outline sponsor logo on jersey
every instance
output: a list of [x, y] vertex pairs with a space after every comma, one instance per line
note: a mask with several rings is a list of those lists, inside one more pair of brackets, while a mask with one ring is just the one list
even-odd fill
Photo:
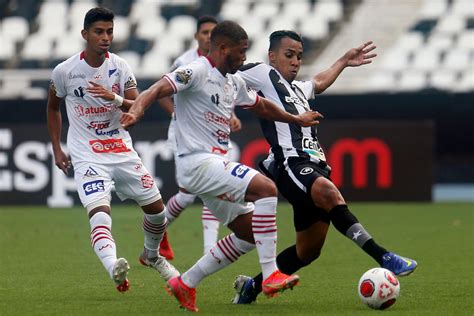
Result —
[[246, 174], [247, 174], [250, 169], [250, 168], [242, 164], [238, 164], [231, 172], [232, 175], [240, 178], [244, 178]]
[[175, 72], [175, 78], [176, 82], [183, 84], [188, 84], [191, 78], [192, 74], [193, 73], [191, 69], [183, 69]]
[[82, 73], [77, 74], [69, 73], [68, 79], [69, 77], [70, 81], [71, 79], [75, 79], [79, 78], [84, 79], [86, 78], [85, 74], [80, 74]]
[[302, 149], [307, 153], [310, 155], [322, 160], [326, 161], [324, 153], [322, 149], [319, 145], [318, 142], [308, 137], [303, 137], [302, 140]]
[[227, 132], [221, 130], [217, 130], [213, 135], [217, 138], [217, 142], [222, 145], [228, 145], [230, 140], [229, 135]]
[[115, 69], [110, 69], [108, 72], [109, 79], [112, 75], [113, 74], [117, 71], [116, 67]]
[[90, 144], [93, 151], [93, 152], [98, 153], [114, 153], [129, 152], [130, 150], [123, 141], [122, 139], [108, 139], [104, 140], [90, 140], [89, 143]]
[[88, 128], [91, 129], [102, 129], [109, 128], [110, 126], [110, 120], [105, 120], [107, 121], [91, 121], [89, 124]]
[[230, 119], [223, 117], [212, 112], [206, 111], [204, 114], [205, 121], [208, 123], [215, 123], [224, 126], [228, 127], [230, 123]]
[[94, 180], [96, 181], [91, 181], [83, 184], [83, 188], [86, 196], [99, 192], [103, 192], [105, 191], [104, 182], [103, 180]]
[[89, 129], [94, 129], [96, 134], [96, 135], [103, 136], [108, 136], [110, 137], [114, 135], [119, 134], [119, 129], [117, 128], [111, 130], [107, 130], [110, 126], [110, 120], [106, 121], [91, 121], [87, 127]]
[[300, 106], [304, 108], [305, 110], [309, 111], [310, 109], [308, 104], [307, 101], [302, 101], [299, 97], [295, 96], [285, 96], [285, 100], [287, 103], [291, 103], [295, 105], [296, 106]]
[[107, 105], [96, 107], [86, 107], [82, 105], [76, 105], [74, 108], [76, 115], [80, 117], [85, 116], [98, 116], [108, 114], [116, 111], [119, 109], [115, 106], [113, 105]]
[[97, 74], [93, 76], [93, 79], [98, 80], [102, 79], [103, 78], [101, 74]]
[[154, 181], [153, 177], [149, 174], [146, 174], [141, 177], [142, 186], [145, 188], [149, 188], [153, 187], [154, 183]]
[[76, 97], [78, 97], [83, 98], [85, 94], [83, 90], [84, 88], [80, 86], [81, 87], [79, 87], [76, 89], [74, 89], [74, 93]]
[[304, 167], [300, 172], [301, 175], [306, 175], [310, 174], [314, 171], [313, 168], [308, 167]]

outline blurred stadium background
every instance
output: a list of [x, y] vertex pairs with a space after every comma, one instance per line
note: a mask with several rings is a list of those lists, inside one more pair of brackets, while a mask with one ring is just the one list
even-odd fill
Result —
[[[300, 79], [308, 78], [331, 64], [348, 49], [370, 39], [376, 42], [378, 57], [372, 65], [355, 69], [346, 69], [333, 86], [315, 100], [319, 110], [327, 117], [320, 127], [320, 138], [329, 155], [330, 162], [340, 167], [340, 174], [334, 175], [344, 193], [354, 200], [398, 200], [429, 201], [455, 200], [474, 201], [474, 4], [472, 0], [259, 0], [100, 0], [0, 0], [0, 176], [0, 204], [46, 203], [51, 206], [67, 206], [77, 202], [74, 185], [71, 179], [65, 179], [53, 166], [49, 152], [45, 110], [48, 84], [52, 67], [85, 47], [80, 35], [84, 14], [92, 7], [99, 5], [108, 7], [116, 13], [113, 50], [127, 60], [136, 74], [140, 89], [145, 89], [166, 72], [174, 59], [194, 44], [195, 19], [204, 14], [237, 21], [248, 31], [251, 45], [247, 57], [248, 62], [265, 61], [269, 34], [276, 29], [292, 29], [301, 33], [305, 42], [304, 64], [300, 72]], [[168, 118], [158, 105], [149, 110], [144, 123], [133, 132], [137, 149], [152, 170], [166, 197], [175, 191], [172, 155], [165, 147]], [[235, 134], [237, 158], [252, 165], [267, 149], [257, 141], [262, 137], [254, 118], [246, 112], [237, 112], [243, 121], [245, 131]], [[359, 154], [365, 162], [361, 164]]]

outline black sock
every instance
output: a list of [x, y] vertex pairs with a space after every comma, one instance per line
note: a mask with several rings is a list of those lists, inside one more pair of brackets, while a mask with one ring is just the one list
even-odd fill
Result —
[[352, 214], [346, 205], [338, 205], [332, 209], [329, 214], [331, 221], [336, 229], [341, 233], [353, 241], [376, 261], [380, 264], [382, 263], [382, 255], [388, 251], [381, 247], [375, 242], [371, 236], [359, 222], [357, 218]]
[[[301, 268], [309, 264], [310, 263], [305, 263], [298, 258], [296, 250], [296, 245], [292, 245], [284, 250], [277, 256], [276, 260], [278, 268], [280, 271], [288, 275], [293, 274]], [[262, 291], [262, 285], [263, 277], [261, 273], [253, 278], [255, 282], [255, 293], [257, 294]]]

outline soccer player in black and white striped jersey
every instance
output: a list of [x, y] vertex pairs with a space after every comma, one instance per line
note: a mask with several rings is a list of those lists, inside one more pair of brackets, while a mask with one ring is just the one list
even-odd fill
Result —
[[[271, 152], [268, 158], [260, 164], [262, 171], [275, 181], [280, 192], [293, 206], [294, 214], [294, 224], [297, 235], [295, 244], [281, 252], [277, 258], [277, 265], [282, 272], [292, 274], [318, 258], [324, 243], [330, 223], [340, 232], [352, 240], [383, 267], [389, 269], [397, 275], [407, 275], [414, 271], [417, 265], [416, 261], [399, 256], [378, 245], [349, 209], [342, 195], [329, 178], [331, 169], [326, 162], [326, 158], [317, 138], [316, 126], [302, 127], [289, 123], [276, 122], [260, 119], [262, 130], [271, 147]], [[356, 67], [371, 63], [376, 56], [373, 50], [377, 47], [370, 41], [348, 51], [330, 67], [307, 81], [295, 80], [300, 68], [303, 51], [303, 43], [301, 37], [293, 31], [282, 30], [273, 32], [270, 36], [269, 56], [269, 64], [261, 63], [244, 65], [239, 72], [249, 86], [259, 92], [259, 94], [279, 105], [284, 110], [293, 114], [298, 114], [313, 110], [307, 101], [324, 91], [332, 84], [346, 67]], [[245, 276], [238, 276], [234, 285], [237, 292], [233, 302], [239, 304], [252, 303], [260, 291], [261, 274], [253, 279]]]

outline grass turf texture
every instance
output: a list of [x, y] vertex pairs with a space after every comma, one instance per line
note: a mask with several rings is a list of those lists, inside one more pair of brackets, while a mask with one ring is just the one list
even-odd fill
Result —
[[[63, 209], [50, 209], [43, 207], [0, 207], [0, 315], [182, 315], [176, 300], [165, 292], [163, 283], [156, 271], [141, 266], [137, 260], [143, 245], [141, 226], [142, 216], [139, 207], [114, 205], [113, 210], [113, 232], [118, 248], [118, 255], [127, 258], [132, 267], [129, 276], [131, 290], [124, 294], [118, 292], [91, 248], [89, 240], [89, 225], [83, 208]], [[401, 279], [401, 294], [397, 303], [384, 313], [392, 315], [474, 315], [474, 273], [474, 205], [458, 203], [446, 204], [397, 204], [353, 203], [351, 208], [358, 218], [381, 245], [400, 254], [417, 260], [420, 268], [412, 275]], [[302, 280], [300, 286], [273, 299], [259, 296], [256, 304], [246, 306], [229, 304], [234, 292], [232, 285], [235, 276], [239, 274], [254, 275], [259, 269], [256, 251], [251, 252], [227, 268], [205, 279], [197, 289], [197, 304], [201, 314], [224, 315], [372, 315], [376, 312], [361, 304], [356, 289], [359, 278], [365, 271], [378, 265], [354, 244], [331, 227], [321, 258], [299, 272]], [[173, 263], [182, 273], [200, 257], [202, 250], [202, 234], [199, 204], [189, 209], [168, 229], [176, 257]], [[295, 235], [292, 224], [292, 214], [288, 204], [280, 203], [278, 217], [278, 249], [281, 250], [294, 243]], [[226, 234], [227, 228], [221, 228], [221, 235]]]

